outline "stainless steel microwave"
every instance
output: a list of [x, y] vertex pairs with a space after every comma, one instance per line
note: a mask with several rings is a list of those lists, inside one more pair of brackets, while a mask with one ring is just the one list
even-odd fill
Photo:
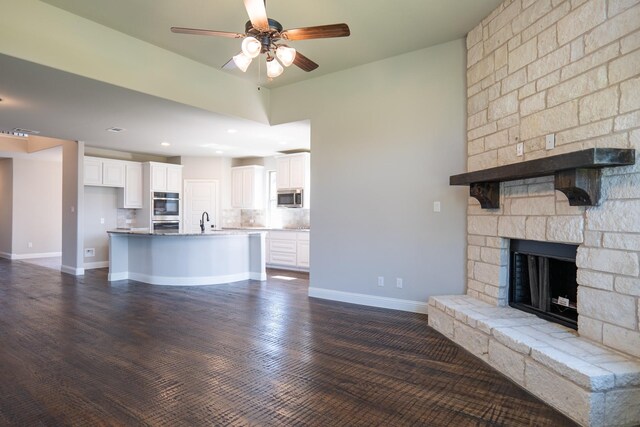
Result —
[[293, 189], [277, 190], [277, 207], [296, 208], [302, 208], [304, 199], [304, 192], [302, 188]]

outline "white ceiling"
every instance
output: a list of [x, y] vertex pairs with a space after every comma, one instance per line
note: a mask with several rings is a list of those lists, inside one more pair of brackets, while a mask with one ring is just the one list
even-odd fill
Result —
[[[0, 103], [0, 131], [17, 127], [39, 130], [42, 135], [84, 141], [90, 146], [167, 156], [184, 155], [267, 156], [283, 150], [309, 147], [309, 123], [303, 122], [272, 127], [205, 111], [9, 57], [0, 54], [0, 96], [6, 100]], [[315, 1], [269, 0], [266, 7], [269, 17], [276, 19], [286, 28], [292, 28], [346, 22], [351, 27], [351, 37], [298, 41], [288, 43], [321, 66], [308, 74], [293, 66], [286, 69], [284, 74], [270, 82], [259, 76], [257, 65], [253, 63], [245, 75], [238, 70], [224, 71], [269, 87], [276, 87], [334, 72], [462, 37], [503, 0], [333, 0]], [[240, 40], [233, 39], [175, 34], [168, 31], [172, 25], [243, 33], [247, 17], [242, 0], [108, 0], [41, 0], [47, 3], [218, 69], [239, 50]], [[126, 128], [125, 132], [116, 134], [104, 131], [111, 126]], [[237, 129], [238, 133], [228, 134], [227, 129]], [[171, 143], [169, 147], [159, 146], [164, 141]]]

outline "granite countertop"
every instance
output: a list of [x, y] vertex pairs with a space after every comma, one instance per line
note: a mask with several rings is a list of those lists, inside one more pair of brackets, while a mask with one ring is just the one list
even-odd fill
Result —
[[107, 233], [116, 234], [136, 235], [147, 236], [173, 236], [177, 237], [194, 236], [218, 236], [241, 235], [256, 234], [267, 230], [242, 230], [238, 229], [234, 230], [212, 230], [204, 233], [198, 232], [178, 232], [180, 233], [161, 231], [156, 232], [147, 230], [138, 230], [116, 229], [107, 231]]
[[295, 231], [306, 232], [310, 231], [310, 228], [293, 228], [271, 227], [223, 227], [222, 230], [245, 230], [250, 231], [254, 230], [263, 231]]

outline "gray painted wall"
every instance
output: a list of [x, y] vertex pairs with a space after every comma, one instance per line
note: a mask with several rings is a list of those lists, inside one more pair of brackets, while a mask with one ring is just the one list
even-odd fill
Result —
[[[104, 187], [84, 186], [84, 248], [95, 248], [95, 257], [85, 257], [84, 262], [89, 263], [109, 261], [109, 243], [107, 230], [112, 230], [117, 228], [117, 202], [118, 188]], [[104, 224], [101, 224], [101, 218], [104, 218]]]
[[[465, 258], [467, 189], [448, 186], [448, 176], [465, 171], [466, 148], [465, 141], [465, 40], [451, 42], [273, 90], [271, 96], [272, 124], [311, 119], [311, 170], [314, 195], [311, 241], [311, 287], [423, 302], [431, 295], [463, 293], [465, 280]], [[442, 201], [442, 213], [433, 213], [433, 201]], [[395, 288], [396, 277], [404, 278], [404, 289]], [[385, 287], [377, 287], [377, 276], [385, 276]]]
[[[13, 222], [12, 253], [17, 255], [57, 253], [61, 252], [62, 242], [62, 161], [44, 161], [19, 158], [14, 158], [13, 163]], [[29, 242], [33, 244], [29, 248]]]
[[12, 253], [12, 225], [13, 221], [12, 217], [13, 205], [13, 159], [0, 159], [0, 200], [2, 201], [0, 204], [0, 255], [7, 257]]
[[82, 272], [83, 264], [83, 235], [84, 219], [83, 215], [84, 205], [83, 177], [84, 163], [84, 142], [61, 141], [63, 149], [63, 174], [62, 211], [62, 270], [72, 274], [78, 274]]

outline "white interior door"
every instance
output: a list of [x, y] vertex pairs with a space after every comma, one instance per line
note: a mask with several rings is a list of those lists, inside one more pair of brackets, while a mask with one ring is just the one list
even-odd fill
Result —
[[184, 232], [200, 232], [200, 221], [204, 211], [209, 214], [210, 221], [205, 223], [205, 229], [209, 230], [213, 224], [219, 229], [222, 225], [219, 220], [219, 201], [218, 180], [184, 180], [185, 187], [184, 196], [184, 224], [183, 228]]

